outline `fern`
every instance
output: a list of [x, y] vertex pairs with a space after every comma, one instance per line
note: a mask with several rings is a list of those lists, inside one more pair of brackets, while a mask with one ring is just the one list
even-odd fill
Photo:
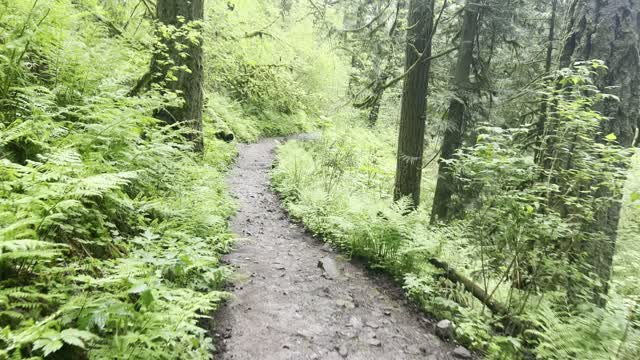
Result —
[[[102, 27], [83, 8], [84, 3], [66, 0], [0, 1], [0, 29], [26, 29], [22, 35], [12, 30], [1, 34], [0, 54], [0, 359], [39, 359], [54, 355], [59, 358], [208, 359], [213, 343], [200, 325], [202, 315], [214, 310], [227, 295], [219, 290], [230, 272], [218, 262], [222, 252], [228, 249], [232, 238], [227, 233], [227, 219], [234, 207], [225, 192], [221, 172], [232, 159], [211, 155], [205, 160], [194, 158], [181, 135], [152, 118], [153, 110], [179, 101], [175, 94], [150, 93], [134, 99], [126, 96], [130, 85], [148, 67], [145, 50], [131, 46], [132, 41], [107, 37]], [[16, 62], [12, 52], [24, 52], [24, 62]], [[140, 31], [141, 41], [150, 41], [150, 31]], [[144, 19], [139, 27], [149, 29], [152, 25]], [[210, 139], [212, 147], [223, 146]], [[125, 4], [131, 11], [136, 4]]]

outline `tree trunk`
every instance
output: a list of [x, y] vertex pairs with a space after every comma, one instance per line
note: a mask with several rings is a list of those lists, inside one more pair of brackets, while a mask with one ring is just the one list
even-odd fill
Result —
[[376, 127], [379, 115], [381, 104], [382, 98], [384, 94], [384, 90], [382, 90], [375, 98], [368, 115], [368, 125], [373, 128]]
[[636, 129], [640, 124], [640, 57], [638, 20], [640, 16], [640, 2], [636, 0], [618, 0], [614, 1], [594, 0], [577, 0], [571, 5], [570, 32], [561, 56], [561, 66], [566, 67], [577, 61], [596, 59], [604, 60], [609, 69], [606, 75], [601, 77], [598, 84], [605, 92], [619, 97], [621, 101], [606, 101], [600, 105], [599, 111], [610, 119], [603, 127], [604, 134], [615, 133], [621, 146], [631, 147]]
[[[639, 38], [640, 0], [576, 0], [571, 4], [569, 32], [561, 57], [561, 66], [566, 67], [577, 61], [596, 59], [603, 60], [609, 69], [595, 80], [602, 92], [617, 96], [621, 101], [605, 100], [595, 108], [609, 119], [602, 126], [602, 133], [599, 138], [611, 133], [616, 135], [620, 145], [627, 147], [633, 146], [636, 130], [640, 124], [640, 48]], [[606, 284], [609, 280], [615, 251], [618, 224], [620, 217], [621, 205], [617, 203], [595, 215], [597, 229], [606, 234], [608, 239], [607, 243], [599, 243], [588, 249], [590, 264], [605, 286], [598, 292], [607, 293]], [[601, 194], [605, 197], [611, 194]]]
[[[351, 72], [349, 81], [348, 85], [349, 93], [354, 98], [356, 97], [357, 91], [356, 89], [357, 79], [359, 75], [362, 70], [362, 66], [361, 62], [359, 58], [360, 54], [358, 53], [353, 53], [351, 56]], [[355, 26], [353, 26], [354, 29], [358, 29], [362, 27], [365, 23], [366, 9], [370, 1], [371, 0], [367, 0], [362, 2], [358, 5], [357, 10], [355, 16]], [[345, 42], [347, 39], [349, 33], [345, 33]], [[348, 27], [345, 26], [345, 28], [351, 28], [351, 25]], [[348, 21], [350, 25], [353, 21]], [[345, 24], [347, 23], [345, 20]]]
[[[545, 65], [545, 70], [547, 74], [551, 72], [553, 61], [553, 53], [555, 38], [555, 31], [557, 12], [558, 0], [552, 0], [552, 11], [549, 24], [550, 26], [548, 36], [548, 41]], [[540, 117], [536, 125], [536, 145], [535, 154], [534, 154], [536, 163], [539, 163], [543, 160], [540, 158], [541, 154], [542, 142], [544, 133], [548, 107], [548, 99], [544, 98], [540, 107]]]
[[[406, 8], [406, 2], [403, 0], [398, 0], [396, 4], [396, 15], [389, 31], [389, 39], [394, 45], [386, 49], [383, 48], [382, 44], [377, 44], [374, 56], [374, 67], [373, 71], [376, 81], [374, 88], [374, 95], [368, 118], [370, 127], [375, 127], [377, 124], [382, 100], [384, 96], [385, 90], [384, 86], [395, 70], [394, 61], [394, 53], [395, 44], [399, 44], [405, 40], [398, 36], [399, 31], [398, 26], [399, 21], [398, 16]], [[382, 11], [381, 8], [377, 10]], [[385, 63], [384, 67], [381, 65]]]
[[198, 35], [196, 43], [190, 40], [189, 33], [195, 32], [201, 32], [201, 25], [193, 22], [203, 20], [204, 14], [204, 0], [157, 0], [157, 17], [161, 27], [175, 29], [168, 35], [159, 29], [157, 33], [162, 42], [163, 48], [155, 51], [151, 63], [152, 82], [161, 85], [164, 89], [178, 93], [184, 100], [182, 106], [162, 109], [156, 112], [155, 117], [169, 124], [181, 123], [187, 125], [192, 131], [188, 136], [194, 143], [194, 149], [199, 152], [203, 151], [204, 146], [202, 132], [203, 92], [203, 82], [204, 78], [202, 40], [201, 34]]
[[407, 72], [415, 63], [420, 62], [404, 79], [398, 146], [396, 178], [395, 182], [394, 197], [396, 201], [404, 197], [409, 197], [412, 201], [411, 205], [415, 208], [419, 205], [425, 130], [428, 81], [430, 66], [430, 61], [423, 61], [431, 56], [431, 44], [434, 16], [434, 0], [411, 0], [409, 9], [405, 68]]
[[461, 148], [465, 131], [466, 101], [471, 90], [471, 84], [469, 80], [473, 58], [474, 44], [477, 32], [479, 10], [476, 4], [467, 2], [465, 9], [462, 30], [462, 36], [459, 47], [457, 63], [453, 75], [453, 90], [455, 95], [450, 101], [448, 113], [448, 121], [441, 149], [439, 172], [431, 215], [431, 223], [449, 220], [455, 210], [451, 201], [455, 187], [455, 181], [450, 165], [446, 162], [452, 159], [457, 151]]

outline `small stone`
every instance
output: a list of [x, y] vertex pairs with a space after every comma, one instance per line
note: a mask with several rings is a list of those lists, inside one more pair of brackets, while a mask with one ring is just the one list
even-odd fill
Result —
[[277, 264], [273, 267], [277, 270], [284, 270], [287, 268], [283, 265], [281, 264]]
[[355, 304], [353, 302], [346, 300], [338, 299], [337, 301], [336, 299], [336, 304], [341, 307], [343, 307], [349, 309], [353, 309], [355, 308]]
[[361, 329], [363, 326], [362, 321], [356, 317], [354, 316], [353, 315], [350, 319], [348, 324], [346, 325], [355, 329]]
[[419, 355], [421, 351], [420, 352], [420, 348], [416, 345], [409, 345], [411, 346], [407, 346], [404, 350], [405, 353], [409, 355]]
[[[313, 338], [313, 335], [309, 332], [305, 330], [301, 330], [301, 331], [296, 332], [296, 335], [303, 338], [308, 339]], [[298, 311], [297, 309], [296, 312]]]
[[367, 342], [369, 345], [378, 347], [381, 346], [381, 341], [375, 338], [371, 338], [367, 340]]
[[350, 339], [357, 337], [357, 334], [355, 330], [340, 330], [338, 333], [344, 337]]
[[343, 357], [344, 358], [346, 358], [348, 354], [348, 350], [346, 346], [344, 345], [342, 345], [337, 348], [339, 355]]
[[447, 340], [452, 339], [454, 335], [454, 327], [452, 322], [448, 320], [442, 320], [436, 324], [436, 335], [437, 335], [441, 338]]
[[290, 349], [290, 345], [289, 344], [285, 344], [281, 347], [285, 349]]
[[471, 359], [472, 357], [472, 355], [470, 351], [464, 347], [460, 346], [459, 346], [454, 349], [453, 354], [455, 357], [463, 359]]
[[391, 316], [391, 311], [387, 310], [385, 310], [384, 313], [385, 316]]
[[319, 261], [317, 266], [323, 269], [325, 273], [324, 274], [325, 277], [329, 279], [335, 279], [339, 277], [339, 271], [336, 263], [332, 258], [328, 257], [325, 257], [320, 260]]
[[366, 323], [366, 327], [367, 326], [373, 329], [377, 329], [379, 328], [379, 324], [375, 322], [371, 321], [367, 321]]

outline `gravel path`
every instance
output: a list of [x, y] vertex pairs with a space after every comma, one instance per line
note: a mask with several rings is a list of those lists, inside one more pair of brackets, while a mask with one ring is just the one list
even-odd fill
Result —
[[260, 360], [279, 359], [303, 360], [308, 359], [399, 359], [426, 359], [435, 360], [454, 359], [452, 345], [444, 343], [433, 335], [433, 324], [409, 306], [394, 285], [387, 279], [378, 275], [373, 276], [360, 266], [349, 262], [309, 235], [298, 225], [291, 222], [279, 205], [278, 199], [269, 188], [269, 174], [278, 140], [266, 139], [255, 144], [238, 146], [240, 153], [237, 163], [228, 180], [229, 185], [239, 201], [240, 209], [232, 224], [232, 229], [239, 237], [236, 250], [224, 259], [237, 269], [231, 290], [235, 297], [219, 310], [216, 316], [216, 327], [213, 331], [218, 349], [216, 359], [233, 360], [256, 359]]

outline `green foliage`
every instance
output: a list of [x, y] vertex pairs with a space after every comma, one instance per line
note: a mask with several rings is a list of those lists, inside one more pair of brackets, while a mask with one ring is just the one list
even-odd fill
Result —
[[[209, 20], [205, 24], [205, 38], [213, 40], [206, 42], [206, 55], [205, 68], [207, 75], [206, 89], [211, 94], [218, 93], [224, 96], [222, 108], [233, 109], [230, 113], [215, 106], [221, 103], [220, 95], [210, 95], [213, 99], [209, 111], [216, 114], [213, 118], [216, 126], [233, 130], [241, 141], [250, 141], [259, 136], [278, 136], [308, 131], [317, 125], [319, 116], [328, 107], [335, 106], [335, 95], [342, 92], [346, 70], [341, 59], [331, 45], [321, 41], [320, 35], [307, 15], [309, 5], [305, 3], [291, 3], [287, 13], [281, 13], [278, 2], [265, 1], [259, 2], [242, 0], [233, 2], [232, 6], [224, 2], [212, 2], [207, 11]], [[235, 117], [226, 116], [232, 114], [243, 114]]]
[[[337, 246], [347, 249], [355, 256], [361, 256], [373, 258], [381, 264], [393, 259], [399, 248], [401, 235], [409, 230], [404, 228], [403, 207], [389, 207], [387, 202], [389, 185], [392, 181], [393, 158], [391, 153], [382, 150], [386, 145], [368, 131], [356, 131], [345, 129], [336, 132], [332, 129], [327, 131], [319, 142], [306, 144], [293, 142], [283, 145], [279, 150], [279, 163], [273, 174], [274, 186], [283, 196], [289, 209], [293, 215], [302, 219], [307, 227], [314, 232], [322, 235]], [[389, 219], [396, 219], [397, 223], [391, 223]], [[390, 242], [391, 236], [396, 241]]]
[[93, 11], [102, 9], [96, 2], [37, 1], [0, 2], [0, 217], [0, 358], [58, 358], [207, 359], [213, 345], [201, 323], [226, 295], [219, 290], [229, 270], [219, 264], [219, 255], [229, 248], [226, 218], [234, 211], [223, 184], [221, 172], [228, 165], [234, 152], [226, 145], [211, 139], [204, 160], [196, 159], [180, 132], [167, 128], [151, 117], [154, 109], [175, 103], [175, 94], [162, 97], [155, 92], [139, 98], [125, 97], [131, 85], [148, 65], [149, 54], [131, 45], [134, 37], [108, 37], [108, 26], [96, 20]]
[[[601, 97], [590, 84], [591, 67], [585, 65], [558, 73], [557, 79], [566, 82], [563, 89], [540, 87], [540, 96], [550, 99], [555, 107], [549, 112], [544, 144], [535, 155], [521, 143], [531, 131], [527, 128], [506, 129], [488, 126], [480, 129], [476, 145], [460, 153], [452, 163], [463, 188], [457, 201], [465, 204], [464, 219], [445, 226], [429, 226], [425, 208], [430, 205], [428, 200], [418, 211], [407, 214], [402, 204], [391, 205], [394, 166], [393, 139], [387, 138], [390, 129], [369, 130], [353, 119], [343, 126], [325, 131], [321, 140], [310, 143], [290, 142], [279, 147], [277, 165], [272, 178], [276, 190], [283, 195], [287, 209], [312, 231], [353, 256], [365, 257], [372, 266], [381, 268], [401, 279], [408, 295], [436, 317], [455, 320], [457, 339], [495, 359], [520, 359], [530, 354], [542, 359], [572, 359], [578, 357], [597, 359], [635, 359], [638, 355], [637, 281], [624, 279], [635, 267], [637, 230], [636, 226], [637, 207], [625, 206], [624, 243], [617, 257], [626, 259], [618, 268], [606, 307], [600, 308], [592, 304], [593, 290], [600, 285], [585, 250], [600, 247], [608, 239], [594, 228], [594, 215], [611, 205], [622, 190], [625, 164], [629, 155], [604, 134], [598, 134], [599, 125], [603, 118], [592, 109]], [[505, 328], [501, 318], [492, 315], [484, 305], [458, 285], [442, 277], [440, 271], [427, 263], [432, 256], [444, 261], [475, 282], [519, 319], [533, 325], [524, 333]], [[629, 194], [638, 191], [635, 177], [631, 176]], [[428, 177], [423, 186], [428, 194], [433, 180]], [[634, 203], [635, 195], [628, 195], [629, 205]], [[573, 166], [548, 166], [568, 162]], [[434, 173], [429, 166], [424, 172]]]

